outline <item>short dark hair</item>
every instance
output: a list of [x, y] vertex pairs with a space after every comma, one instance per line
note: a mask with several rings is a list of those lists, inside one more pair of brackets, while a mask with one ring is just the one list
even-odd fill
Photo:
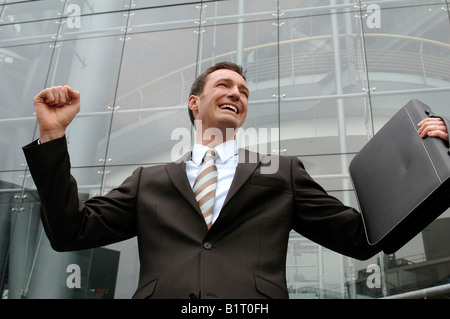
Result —
[[[236, 72], [240, 75], [246, 80], [246, 71], [241, 66], [231, 62], [219, 62], [212, 66], [208, 68], [198, 76], [194, 81], [191, 87], [190, 95], [199, 95], [203, 92], [207, 77], [207, 76], [215, 71], [222, 69], [228, 69]], [[194, 125], [194, 116], [192, 110], [188, 108], [189, 115], [192, 125]]]

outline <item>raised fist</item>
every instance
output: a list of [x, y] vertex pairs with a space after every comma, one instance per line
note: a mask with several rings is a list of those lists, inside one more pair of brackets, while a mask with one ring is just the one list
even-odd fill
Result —
[[35, 110], [40, 132], [40, 141], [43, 143], [63, 136], [67, 127], [73, 120], [80, 109], [80, 93], [66, 85], [64, 86], [58, 86], [47, 88], [45, 89], [35, 96], [34, 100]]

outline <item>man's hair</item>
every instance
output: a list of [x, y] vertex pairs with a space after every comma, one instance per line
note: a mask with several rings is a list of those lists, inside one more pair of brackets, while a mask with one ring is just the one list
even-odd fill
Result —
[[[234, 63], [225, 61], [223, 62], [219, 62], [212, 66], [208, 68], [195, 79], [191, 87], [190, 95], [196, 95], [198, 96], [202, 94], [206, 82], [207, 76], [215, 71], [222, 69], [228, 69], [236, 72], [240, 75], [246, 80], [246, 71], [240, 66]], [[194, 125], [194, 115], [191, 109], [188, 108], [189, 115], [192, 125]]]

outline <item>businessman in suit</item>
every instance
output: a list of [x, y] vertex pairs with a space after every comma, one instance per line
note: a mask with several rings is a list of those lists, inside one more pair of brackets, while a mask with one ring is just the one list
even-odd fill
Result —
[[[244, 72], [241, 67], [231, 63], [221, 62], [208, 69], [194, 81], [188, 103], [190, 118], [195, 122], [197, 141], [192, 150], [179, 161], [162, 165], [136, 169], [122, 184], [106, 195], [92, 198], [84, 202], [79, 200], [76, 181], [70, 174], [70, 161], [65, 138], [65, 130], [80, 109], [80, 93], [67, 86], [54, 87], [43, 90], [35, 98], [36, 115], [40, 131], [40, 139], [24, 147], [26, 158], [41, 199], [42, 222], [53, 248], [59, 251], [78, 250], [105, 245], [137, 236], [141, 268], [138, 286], [133, 298], [288, 298], [285, 265], [289, 234], [292, 229], [323, 246], [345, 255], [360, 259], [371, 257], [384, 248], [367, 244], [362, 221], [359, 213], [328, 194], [306, 172], [302, 163], [297, 158], [257, 154], [237, 148], [234, 133], [245, 122], [249, 95]], [[204, 156], [212, 148], [217, 180], [208, 215], [204, 216], [196, 197], [196, 180], [204, 161]], [[420, 134], [440, 137], [448, 140], [447, 130], [438, 119], [421, 122]], [[264, 171], [274, 162], [278, 168], [269, 174]]]

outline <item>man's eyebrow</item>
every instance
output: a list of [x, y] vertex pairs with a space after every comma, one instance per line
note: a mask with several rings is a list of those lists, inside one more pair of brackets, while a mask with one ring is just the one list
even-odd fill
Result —
[[[234, 82], [234, 80], [230, 78], [221, 78], [216, 81], [216, 84], [222, 81], [229, 82]], [[250, 92], [248, 88], [245, 84], [240, 84], [239, 86], [240, 88], [245, 90], [249, 93]]]
[[242, 83], [241, 88], [246, 90], [249, 95], [250, 91], [249, 88], [245, 85], [243, 84]]

